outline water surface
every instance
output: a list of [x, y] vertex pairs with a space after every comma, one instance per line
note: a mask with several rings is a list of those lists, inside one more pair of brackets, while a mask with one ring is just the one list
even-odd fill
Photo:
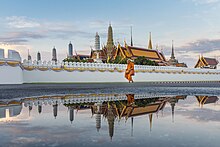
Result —
[[204, 94], [200, 95], [184, 95], [165, 93], [158, 93], [142, 92], [144, 91], [133, 93], [96, 93], [62, 94], [48, 95], [44, 95], [33, 97], [27, 97], [12, 99], [2, 99], [0, 103], [0, 146], [110, 146], [170, 146], [177, 146], [204, 147], [208, 146], [217, 147], [220, 143], [219, 137], [220, 127], [220, 112], [219, 95]]

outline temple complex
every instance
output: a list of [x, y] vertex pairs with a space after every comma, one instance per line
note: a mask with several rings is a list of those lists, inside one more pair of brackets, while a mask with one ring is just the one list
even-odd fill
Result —
[[216, 69], [219, 62], [214, 58], [209, 58], [201, 56], [197, 62], [195, 66], [195, 68], [203, 68]]
[[167, 65], [166, 60], [163, 54], [160, 52], [156, 50], [143, 48], [138, 47], [130, 46], [125, 43], [125, 46], [122, 46], [119, 44], [115, 54], [114, 59], [119, 56], [123, 59], [126, 58], [136, 59], [138, 57], [143, 56], [147, 58], [145, 59], [151, 60], [156, 62], [160, 65]]
[[96, 33], [95, 40], [95, 50], [92, 49], [91, 51], [91, 55], [90, 56], [94, 61], [98, 61], [98, 62], [102, 61], [103, 62], [107, 62], [113, 59], [114, 55], [115, 55], [116, 47], [114, 44], [113, 37], [113, 30], [111, 24], [109, 24], [108, 31], [107, 44], [105, 46], [104, 45], [100, 51], [100, 38], [98, 34], [99, 33]]
[[138, 57], [143, 56], [150, 60], [157, 62], [160, 65], [167, 65], [167, 63], [163, 53], [153, 49], [151, 36], [151, 32], [149, 35], [149, 42], [147, 50], [146, 48], [134, 47], [133, 44], [132, 31], [132, 27], [131, 30], [131, 44], [130, 46], [126, 44], [126, 41], [124, 46], [121, 46], [119, 43], [117, 47], [114, 45], [113, 36], [113, 32], [111, 24], [110, 24], [108, 28], [108, 32], [107, 43], [101, 50], [99, 49], [100, 39], [98, 35], [98, 33], [96, 33], [95, 40], [95, 49], [92, 49], [90, 58], [91, 57], [96, 63], [97, 60], [105, 62], [108, 62], [109, 60], [113, 60], [119, 57], [122, 59], [129, 58], [134, 59]]

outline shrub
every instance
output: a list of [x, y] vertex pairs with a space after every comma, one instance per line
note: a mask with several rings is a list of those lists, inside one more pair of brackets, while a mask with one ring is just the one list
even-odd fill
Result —
[[139, 56], [141, 57], [137, 57], [134, 61], [135, 64], [138, 65], [145, 65], [158, 66], [158, 64], [154, 61], [149, 60], [145, 57], [143, 56]]

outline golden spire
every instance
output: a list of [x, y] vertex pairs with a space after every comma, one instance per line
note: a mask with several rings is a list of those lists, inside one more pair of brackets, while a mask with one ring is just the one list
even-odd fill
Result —
[[151, 31], [149, 34], [149, 40], [148, 49], [153, 49], [152, 44], [151, 35]]
[[127, 44], [125, 38], [124, 41], [124, 47], [127, 47]]

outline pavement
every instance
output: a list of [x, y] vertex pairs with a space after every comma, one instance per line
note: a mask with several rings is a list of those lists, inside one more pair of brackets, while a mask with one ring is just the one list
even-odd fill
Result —
[[34, 96], [50, 95], [63, 94], [69, 94], [92, 93], [97, 93], [95, 94], [104, 93], [143, 93], [166, 94], [189, 95], [220, 95], [220, 81], [215, 83], [91, 83], [69, 84], [32, 84], [10, 85], [0, 85], [0, 99], [5, 99], [20, 98]]

